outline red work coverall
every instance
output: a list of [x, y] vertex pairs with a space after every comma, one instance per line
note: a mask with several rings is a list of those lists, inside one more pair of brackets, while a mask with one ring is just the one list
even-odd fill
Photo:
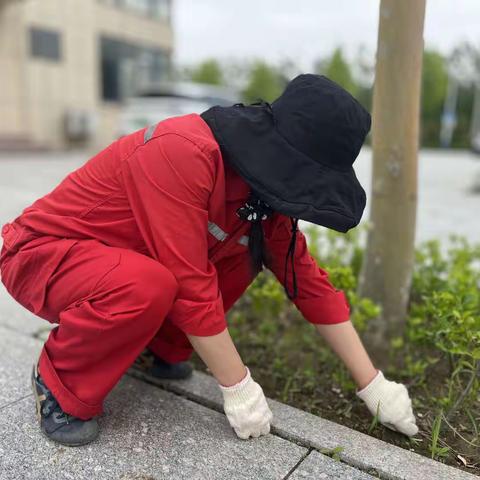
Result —
[[[11, 295], [28, 310], [57, 325], [52, 331], [39, 358], [39, 370], [45, 382], [66, 412], [85, 420], [101, 412], [103, 399], [146, 346], [166, 361], [176, 362], [188, 359], [193, 350], [185, 334], [209, 336], [222, 332], [226, 327], [225, 314], [253, 280], [249, 272], [248, 235], [250, 224], [237, 217], [236, 211], [247, 199], [250, 187], [222, 159], [219, 147], [209, 128], [199, 115], [191, 114], [170, 119], [117, 140], [69, 175], [52, 191], [24, 210], [20, 216], [2, 227], [3, 244], [0, 257], [2, 281]], [[310, 323], [332, 324], [349, 320], [349, 309], [343, 292], [336, 290], [308, 252], [304, 235], [297, 233], [295, 265], [299, 294], [293, 302]], [[272, 258], [269, 268], [282, 283], [284, 264], [291, 235], [290, 218], [275, 212], [272, 217], [264, 221], [265, 241]]]

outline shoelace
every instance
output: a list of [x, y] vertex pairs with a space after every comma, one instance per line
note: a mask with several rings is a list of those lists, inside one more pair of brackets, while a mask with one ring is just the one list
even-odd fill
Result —
[[[64, 420], [68, 424], [74, 417], [64, 412], [56, 399], [51, 392], [47, 389], [46, 398], [42, 407], [42, 411], [43, 415], [47, 418], [53, 414], [54, 412], [58, 412], [58, 415], [56, 416], [57, 420]], [[44, 386], [43, 382], [40, 383]]]

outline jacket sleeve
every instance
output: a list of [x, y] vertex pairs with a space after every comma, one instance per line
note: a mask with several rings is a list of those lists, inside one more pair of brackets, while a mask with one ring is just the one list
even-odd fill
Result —
[[[344, 293], [336, 289], [329, 281], [327, 272], [318, 266], [314, 258], [310, 255], [304, 234], [299, 229], [296, 236], [295, 259], [295, 269], [298, 295], [293, 302], [308, 322], [315, 324], [335, 324], [349, 320], [350, 310]], [[270, 238], [266, 238], [266, 246], [270, 254], [270, 261], [268, 267], [274, 274], [281, 284], [285, 286], [284, 279], [285, 259], [292, 234], [289, 216], [279, 215], [275, 219]], [[289, 265], [287, 279], [288, 291], [292, 291], [291, 265]]]
[[[150, 254], [170, 270], [177, 280], [179, 287], [176, 299], [168, 316], [171, 322], [187, 334], [205, 336], [218, 334], [227, 327], [215, 268], [208, 258], [208, 205], [210, 194], [215, 185], [217, 170], [215, 160], [189, 140], [175, 134], [167, 134], [153, 139], [137, 149], [132, 156], [123, 161], [122, 170], [124, 184], [133, 214]], [[158, 295], [163, 294], [159, 284]]]

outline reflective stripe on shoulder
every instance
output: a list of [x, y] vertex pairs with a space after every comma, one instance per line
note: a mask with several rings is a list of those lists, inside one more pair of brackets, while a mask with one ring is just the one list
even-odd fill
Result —
[[224, 231], [216, 224], [212, 222], [208, 222], [208, 229], [211, 234], [216, 238], [221, 241], [223, 241], [227, 238], [228, 234]]
[[144, 143], [148, 142], [153, 136], [154, 133], [157, 126], [157, 124], [155, 124], [150, 126], [149, 126], [147, 130], [145, 131], [144, 136]]
[[245, 246], [248, 246], [249, 237], [245, 235], [243, 235], [238, 239], [238, 243]]

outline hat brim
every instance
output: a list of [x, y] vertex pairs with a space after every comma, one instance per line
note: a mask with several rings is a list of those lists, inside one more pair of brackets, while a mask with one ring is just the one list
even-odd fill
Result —
[[221, 148], [227, 155], [226, 159], [261, 199], [269, 204], [275, 211], [341, 232], [346, 232], [359, 224], [366, 202], [366, 195], [356, 176], [353, 168], [337, 170], [316, 161], [294, 148], [276, 129], [270, 114], [263, 108], [255, 106], [243, 107], [214, 107], [212, 112], [216, 130], [216, 138]]

